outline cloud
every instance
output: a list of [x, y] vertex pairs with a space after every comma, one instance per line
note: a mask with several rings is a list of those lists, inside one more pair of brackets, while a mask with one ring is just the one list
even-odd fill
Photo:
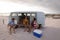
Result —
[[23, 2], [32, 4], [37, 5], [40, 7], [40, 6], [53, 10], [55, 12], [59, 12], [60, 10], [60, 0], [15, 0], [18, 1], [23, 1]]
[[[8, 0], [12, 2], [5, 2], [1, 3], [0, 1], [0, 12], [6, 12], [19, 11], [23, 10], [24, 12], [24, 10], [27, 11], [27, 10], [34, 11], [40, 11], [44, 12], [48, 13], [46, 12], [51, 13], [60, 13], [60, 0]], [[4, 5], [5, 5], [5, 6], [4, 7]]]
[[40, 5], [41, 6], [42, 6], [50, 9], [55, 11], [56, 12], [60, 12], [60, 0], [36, 0], [38, 4], [39, 1]]

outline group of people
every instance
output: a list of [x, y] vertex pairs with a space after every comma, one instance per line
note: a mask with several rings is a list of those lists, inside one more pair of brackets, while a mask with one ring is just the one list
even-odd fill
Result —
[[[35, 17], [31, 23], [30, 25], [29, 22], [27, 18], [27, 16], [24, 16], [26, 17], [22, 20], [23, 22], [24, 28], [25, 26], [24, 32], [27, 31], [27, 32], [31, 32], [32, 28], [33, 30], [38, 28], [39, 26]], [[10, 34], [12, 34], [12, 29], [15, 34], [15, 26], [18, 24], [15, 24], [15, 18], [12, 18], [11, 21], [9, 21], [8, 25]]]

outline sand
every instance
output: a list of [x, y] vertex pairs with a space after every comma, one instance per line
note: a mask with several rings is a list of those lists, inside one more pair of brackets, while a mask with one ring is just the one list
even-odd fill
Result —
[[[4, 17], [2, 18], [1, 16], [0, 18], [0, 40], [60, 40], [60, 19], [56, 19], [48, 18], [45, 19], [45, 26], [43, 30], [42, 28], [43, 32], [43, 36], [40, 38], [36, 38], [38, 37], [33, 36], [33, 33], [24, 32], [24, 29], [20, 28], [16, 29], [16, 34], [13, 33], [12, 35], [9, 35], [9, 31], [7, 27], [8, 19], [8, 17]], [[3, 23], [2, 19], [4, 18], [4, 24]]]

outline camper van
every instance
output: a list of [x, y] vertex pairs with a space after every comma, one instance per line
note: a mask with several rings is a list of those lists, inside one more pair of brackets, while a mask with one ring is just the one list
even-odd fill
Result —
[[15, 18], [16, 19], [16, 23], [21, 22], [22, 22], [22, 20], [26, 15], [28, 17], [29, 23], [30, 25], [34, 17], [37, 19], [38, 24], [41, 24], [43, 27], [45, 24], [45, 14], [42, 12], [11, 12], [9, 19], [10, 21], [11, 18]]

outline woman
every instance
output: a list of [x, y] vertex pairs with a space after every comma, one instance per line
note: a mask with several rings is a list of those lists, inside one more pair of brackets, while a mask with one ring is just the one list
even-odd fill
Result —
[[33, 20], [31, 25], [32, 25], [34, 29], [37, 29], [39, 27], [37, 21], [35, 17], [34, 20]]
[[28, 31], [29, 25], [29, 23], [27, 18], [26, 16], [23, 20], [23, 25], [25, 26], [25, 30], [23, 31]]

